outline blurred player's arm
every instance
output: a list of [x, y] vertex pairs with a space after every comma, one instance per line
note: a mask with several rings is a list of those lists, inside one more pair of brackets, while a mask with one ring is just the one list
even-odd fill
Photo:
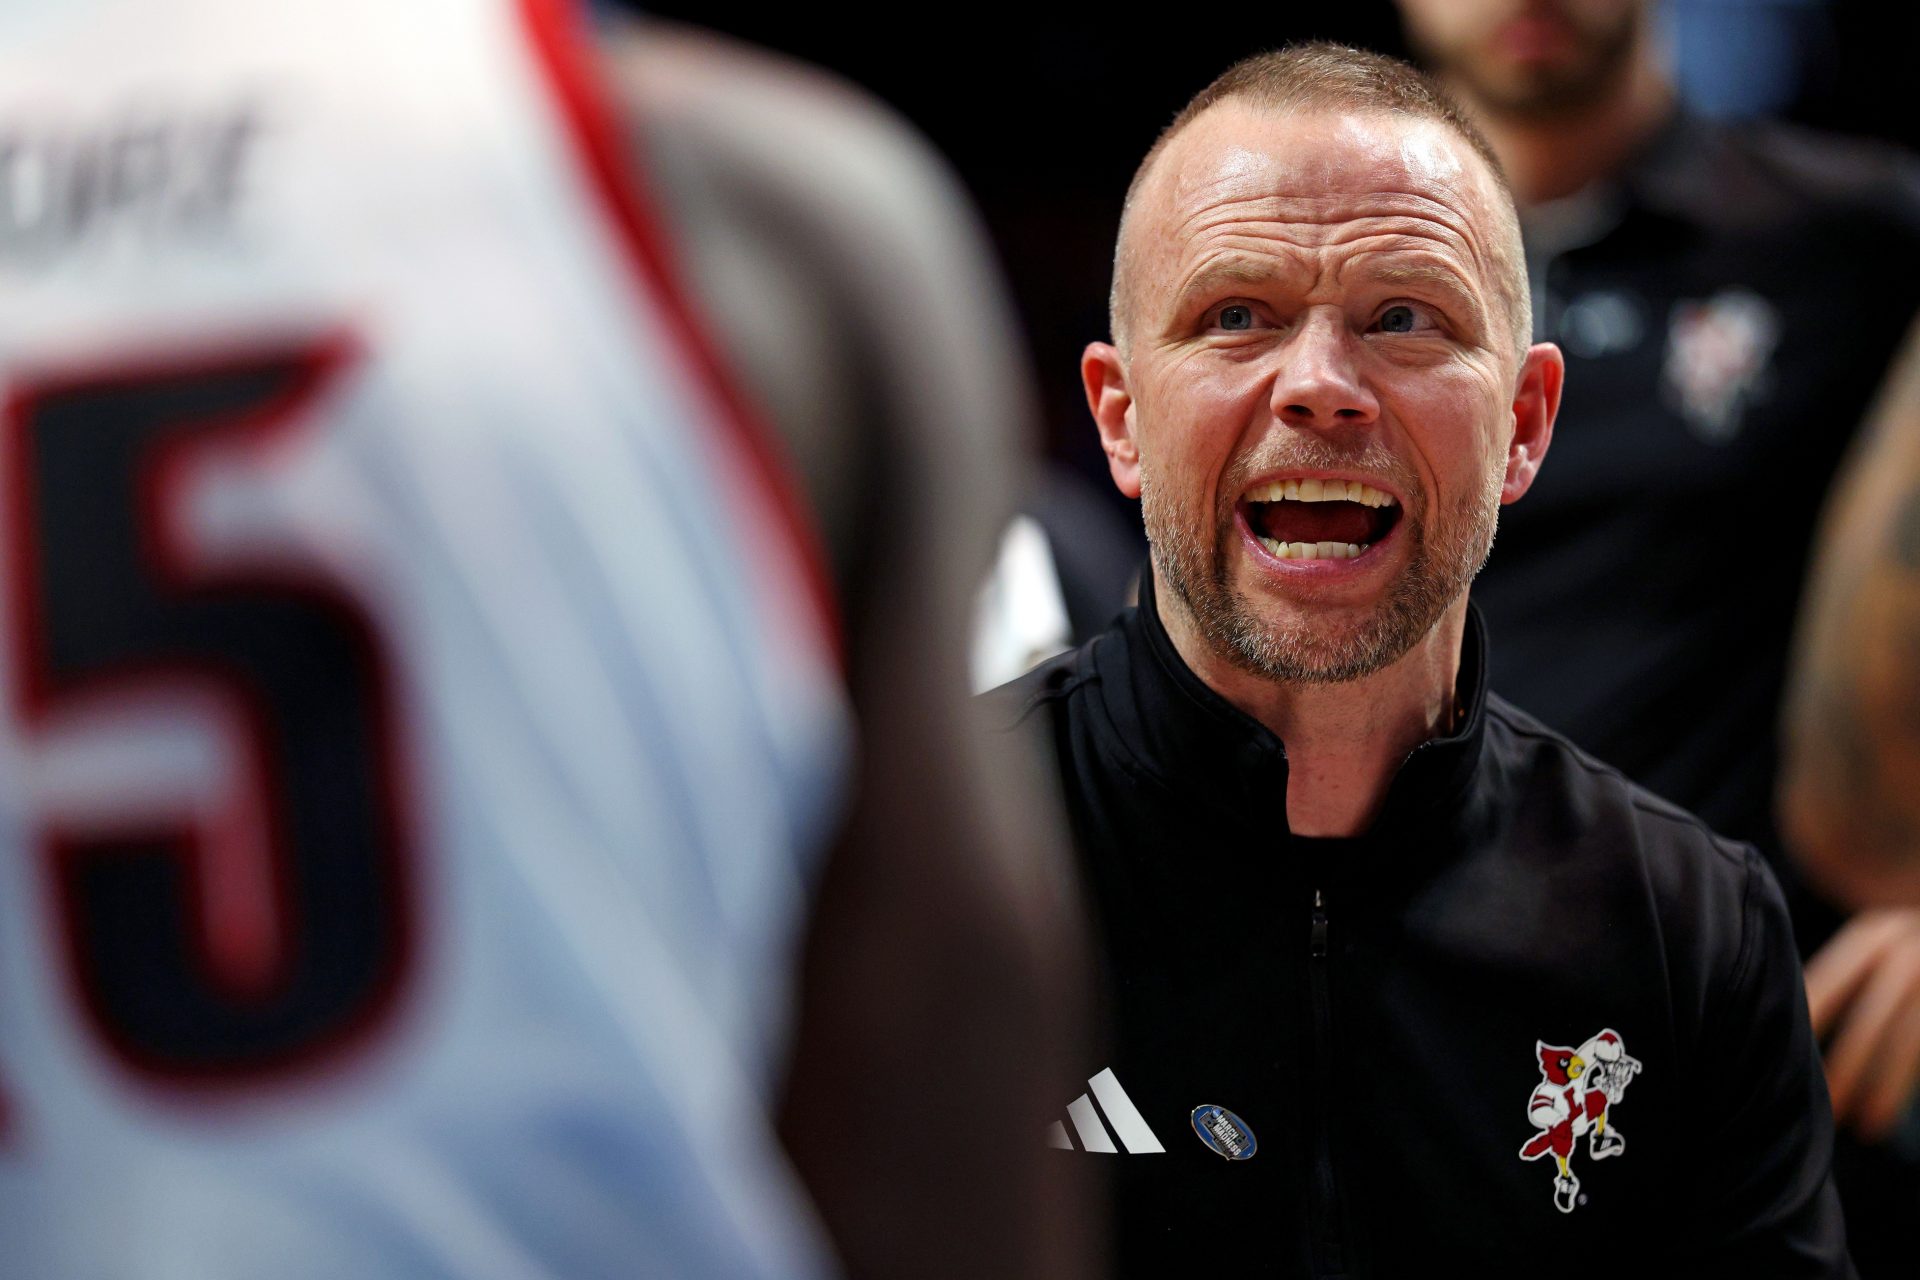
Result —
[[1874, 1142], [1895, 1130], [1920, 1088], [1920, 330], [1916, 324], [1830, 497], [1803, 607], [1784, 716], [1779, 802], [1782, 832], [1805, 871], [1837, 898], [1863, 909], [1806, 966], [1806, 984], [1814, 1031], [1826, 1042], [1825, 1069], [1836, 1120]]
[[1834, 894], [1857, 907], [1920, 903], [1920, 324], [1912, 332], [1834, 489], [1811, 567], [1785, 710], [1779, 804], [1783, 831], [1808, 873]]
[[959, 188], [914, 136], [864, 98], [818, 73], [702, 35], [653, 24], [610, 38], [607, 55], [708, 325], [789, 448], [824, 533], [841, 599], [862, 749], [848, 832], [826, 867], [809, 945], [782, 1133], [854, 1277], [1070, 1277], [1089, 1274], [1084, 1191], [1062, 1180], [1073, 1167], [1043, 1147], [1043, 1133], [1072, 1070], [1080, 1007], [1079, 935], [1056, 812], [1032, 788], [1047, 770], [1019, 768], [1002, 742], [989, 754], [965, 691], [971, 602], [1011, 508], [1031, 417], [1025, 362], [991, 259]]

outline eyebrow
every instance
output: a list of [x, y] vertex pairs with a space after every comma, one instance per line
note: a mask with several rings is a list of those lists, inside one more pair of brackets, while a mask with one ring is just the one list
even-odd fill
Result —
[[[1269, 260], [1236, 255], [1214, 259], [1200, 268], [1180, 287], [1174, 301], [1174, 314], [1185, 314], [1195, 300], [1231, 290], [1232, 285], [1259, 287], [1273, 282], [1282, 275]], [[1477, 312], [1483, 309], [1474, 302], [1473, 292], [1457, 271], [1435, 262], [1417, 260], [1379, 263], [1347, 264], [1366, 282], [1391, 286], [1423, 286]]]
[[1195, 272], [1179, 289], [1175, 297], [1174, 312], [1183, 314], [1195, 299], [1222, 291], [1224, 286], [1237, 285], [1259, 286], [1274, 281], [1279, 275], [1267, 261], [1235, 255], [1213, 259]]
[[1466, 303], [1472, 303], [1472, 293], [1458, 272], [1433, 262], [1416, 261], [1360, 266], [1361, 278], [1370, 282], [1391, 285], [1425, 286], [1441, 291]]

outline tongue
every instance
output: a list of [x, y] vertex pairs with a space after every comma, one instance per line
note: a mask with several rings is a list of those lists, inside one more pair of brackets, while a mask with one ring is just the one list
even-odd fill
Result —
[[1282, 542], [1328, 542], [1362, 544], [1370, 541], [1374, 525], [1374, 511], [1364, 505], [1347, 501], [1317, 502], [1284, 501], [1253, 505], [1250, 513], [1255, 531]]

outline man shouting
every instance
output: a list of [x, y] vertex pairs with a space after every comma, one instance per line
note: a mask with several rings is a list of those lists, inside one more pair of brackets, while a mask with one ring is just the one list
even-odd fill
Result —
[[[1831, 1125], [1781, 895], [1758, 856], [1635, 786], [1486, 691], [1486, 633], [1466, 598], [1504, 505], [1523, 498], [1546, 453], [1562, 388], [1559, 350], [1530, 342], [1529, 294], [1512, 198], [1485, 140], [1421, 75], [1392, 59], [1316, 44], [1245, 60], [1194, 98], [1145, 157], [1125, 204], [1114, 270], [1111, 343], [1093, 343], [1082, 360], [1086, 391], [1118, 488], [1140, 498], [1153, 558], [1139, 606], [1094, 640], [995, 694], [1011, 719], [1048, 738], [1075, 825], [1111, 983], [1113, 1048], [1051, 1132], [1060, 1159], [1106, 1161], [1117, 1181], [1122, 1273], [1366, 1276], [1521, 1274], [1573, 1248], [1645, 1274], [1850, 1275], [1828, 1172]], [[1633, 1137], [1571, 1145], [1562, 1168], [1521, 1154], [1540, 1127], [1523, 1102], [1542, 1080], [1541, 1045], [1583, 1045], [1604, 1028], [1609, 1052], [1638, 1063], [1633, 1094], [1606, 1100]]]

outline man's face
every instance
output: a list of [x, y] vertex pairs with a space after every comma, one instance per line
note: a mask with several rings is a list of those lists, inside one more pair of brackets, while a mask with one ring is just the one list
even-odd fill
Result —
[[[1482, 162], [1447, 128], [1383, 115], [1286, 116], [1229, 101], [1205, 112], [1171, 142], [1135, 198], [1123, 251], [1134, 254], [1126, 354], [1096, 343], [1083, 366], [1119, 487], [1139, 494], [1156, 567], [1174, 599], [1218, 656], [1269, 679], [1331, 681], [1355, 679], [1388, 666], [1431, 629], [1485, 560], [1500, 502], [1524, 493], [1545, 443], [1516, 461], [1516, 345], [1498, 286], [1499, 193]], [[1551, 363], [1551, 400], [1558, 402], [1558, 353], [1541, 347], [1527, 361]]]
[[1644, 0], [1398, 0], [1409, 43], [1433, 70], [1453, 79], [1476, 103], [1496, 113], [1547, 119], [1586, 107], [1623, 73], [1646, 16]]

